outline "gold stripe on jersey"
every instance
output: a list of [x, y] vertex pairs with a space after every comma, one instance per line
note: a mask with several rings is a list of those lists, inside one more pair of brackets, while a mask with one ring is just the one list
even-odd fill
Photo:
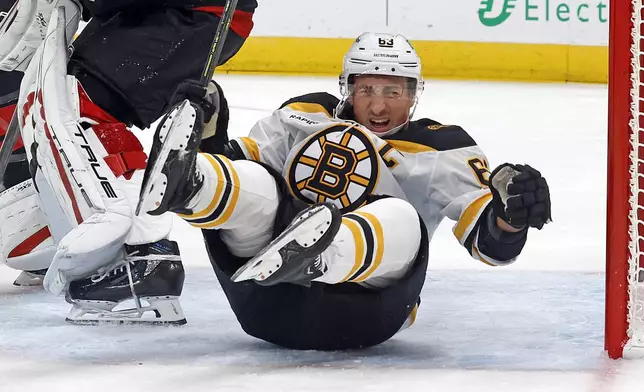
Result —
[[191, 214], [176, 214], [180, 217], [187, 220], [191, 219], [195, 219], [205, 217], [213, 211], [220, 200], [222, 196], [222, 191], [224, 187], [224, 179], [225, 177], [223, 171], [225, 168], [222, 169], [221, 165], [215, 160], [211, 154], [203, 153], [200, 155], [204, 156], [213, 168], [217, 176], [217, 184], [211, 201], [206, 208], [200, 211], [195, 212]]
[[358, 224], [358, 226], [362, 232], [364, 240], [364, 256], [360, 266], [355, 272], [346, 279], [346, 281], [355, 282], [368, 271], [370, 270], [376, 258], [375, 256], [377, 249], [377, 238], [368, 220], [361, 216], [355, 213], [344, 214], [344, 218], [351, 220]]
[[209, 226], [206, 227], [212, 227], [220, 225], [226, 223], [229, 219], [233, 212], [239, 198], [240, 188], [240, 183], [238, 175], [233, 166], [231, 161], [227, 158], [223, 156], [221, 156], [225, 163], [228, 167], [232, 176], [233, 181], [232, 182], [233, 190], [232, 195], [232, 199], [223, 215]]
[[488, 202], [492, 197], [492, 193], [485, 193], [477, 199], [468, 205], [461, 215], [453, 231], [459, 242], [463, 243], [465, 239], [464, 237], [467, 230], [477, 217]]
[[239, 140], [241, 140], [244, 145], [245, 148], [249, 154], [251, 159], [255, 161], [260, 161], [259, 147], [254, 139], [247, 137], [240, 137]]
[[354, 221], [350, 219], [343, 217], [342, 220], [342, 224], [346, 226], [350, 231], [353, 237], [355, 246], [355, 258], [354, 265], [350, 271], [340, 282], [345, 282], [354, 275], [357, 270], [362, 266], [364, 260], [365, 246], [365, 240], [361, 231], [358, 224]]
[[381, 264], [384, 252], [384, 236], [383, 229], [381, 224], [375, 216], [369, 213], [361, 211], [356, 211], [355, 214], [361, 216], [367, 220], [370, 224], [375, 234], [375, 245], [377, 249], [375, 253], [374, 260], [369, 269], [357, 278], [352, 281], [356, 282], [362, 282], [371, 277], [371, 276], [377, 269]]
[[321, 104], [313, 103], [298, 102], [294, 102], [285, 106], [292, 110], [307, 113], [319, 113], [324, 114], [328, 117], [332, 117], [328, 111]]
[[409, 316], [409, 320], [410, 322], [409, 326], [411, 326], [415, 323], [419, 306], [418, 304], [415, 304]]
[[216, 228], [226, 223], [231, 216], [238, 202], [240, 190], [240, 183], [238, 175], [229, 159], [223, 156], [218, 155], [217, 157], [224, 163], [223, 169], [225, 169], [230, 176], [230, 182], [224, 185], [231, 188], [231, 195], [225, 200], [221, 200], [219, 204], [224, 203], [225, 208], [221, 214], [214, 214], [211, 221], [201, 222], [197, 223], [193, 221], [188, 221], [192, 226], [200, 228]]
[[480, 253], [475, 243], [472, 246], [473, 253], [474, 252], [477, 259], [487, 265], [494, 267], [498, 266], [497, 265], [486, 261]]
[[412, 153], [433, 152], [437, 151], [437, 150], [428, 146], [421, 144], [409, 141], [397, 140], [386, 140], [386, 142], [397, 150], [401, 152]]

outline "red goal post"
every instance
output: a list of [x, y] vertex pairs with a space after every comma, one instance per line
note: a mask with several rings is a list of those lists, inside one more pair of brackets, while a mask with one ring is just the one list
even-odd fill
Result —
[[644, 358], [644, 51], [644, 0], [611, 0], [610, 5], [609, 44], [608, 129], [608, 161], [606, 250], [607, 254], [606, 279], [606, 301], [605, 348], [611, 358], [629, 357]]

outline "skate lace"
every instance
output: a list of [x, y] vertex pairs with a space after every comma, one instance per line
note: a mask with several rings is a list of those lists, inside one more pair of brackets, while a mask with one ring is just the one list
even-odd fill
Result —
[[121, 274], [125, 272], [130, 264], [134, 265], [134, 260], [129, 260], [123, 262], [116, 266], [110, 269], [106, 269], [105, 271], [101, 272], [100, 271], [96, 274], [92, 275], [90, 278], [93, 283], [97, 283], [101, 281], [110, 276]]
[[93, 283], [97, 283], [110, 276], [114, 276], [126, 272], [129, 265], [133, 265], [137, 261], [159, 262], [164, 261], [181, 261], [181, 257], [179, 255], [165, 254], [146, 254], [140, 255], [139, 250], [127, 255], [126, 260], [125, 260], [114, 266], [103, 271], [99, 270], [96, 274], [92, 275], [90, 278]]
[[130, 265], [135, 263], [135, 260], [128, 258], [110, 269], [108, 269], [105, 271], [91, 276], [90, 279], [95, 283], [99, 282], [106, 278], [106, 277], [120, 273], [127, 272], [128, 279], [129, 285], [136, 308], [140, 316], [142, 316], [144, 311], [140, 300], [136, 293]]

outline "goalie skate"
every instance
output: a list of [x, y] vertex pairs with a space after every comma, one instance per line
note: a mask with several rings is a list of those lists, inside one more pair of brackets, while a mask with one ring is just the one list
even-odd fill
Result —
[[329, 202], [312, 206], [301, 212], [280, 235], [236, 272], [231, 279], [236, 282], [254, 279], [258, 284], [268, 286], [286, 282], [309, 286], [312, 280], [323, 275], [327, 271], [321, 254], [332, 242], [340, 227], [341, 221], [341, 212]]
[[103, 272], [82, 280], [71, 282], [66, 298], [74, 305], [67, 317], [66, 321], [77, 324], [121, 323], [171, 324], [181, 325], [186, 323], [179, 300], [184, 280], [184, 273], [176, 242], [163, 240], [156, 243], [136, 246], [126, 246], [128, 253], [125, 261], [120, 262]]

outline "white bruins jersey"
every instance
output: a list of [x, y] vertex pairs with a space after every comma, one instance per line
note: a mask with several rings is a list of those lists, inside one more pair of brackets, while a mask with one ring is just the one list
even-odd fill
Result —
[[492, 198], [488, 185], [489, 171], [486, 157], [474, 141], [462, 128], [452, 125], [442, 125], [430, 119], [413, 120], [406, 128], [382, 139], [354, 121], [335, 118], [332, 114], [338, 99], [327, 93], [314, 93], [289, 100], [270, 116], [259, 121], [251, 130], [249, 136], [235, 139], [231, 143], [234, 149], [239, 149], [247, 158], [265, 163], [282, 172], [292, 195], [309, 203], [332, 202], [346, 212], [352, 211], [364, 204], [368, 195], [389, 195], [406, 200], [414, 206], [426, 225], [430, 239], [445, 216], [456, 222], [452, 230], [460, 243], [467, 247], [472, 257], [492, 265], [506, 264], [512, 261], [497, 261], [479, 252], [474, 240], [478, 230], [478, 219]]

